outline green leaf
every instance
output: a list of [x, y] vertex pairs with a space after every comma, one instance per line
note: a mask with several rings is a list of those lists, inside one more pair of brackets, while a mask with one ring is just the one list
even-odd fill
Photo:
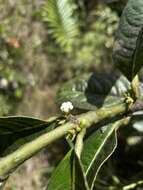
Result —
[[67, 101], [71, 101], [73, 104], [75, 108], [77, 108], [85, 110], [95, 110], [100, 107], [103, 107], [101, 106], [107, 107], [119, 104], [123, 102], [124, 100], [124, 94], [129, 88], [130, 84], [126, 78], [122, 76], [118, 78], [113, 76], [110, 74], [89, 74], [83, 76], [77, 77], [74, 79], [64, 84], [60, 89], [57, 96], [57, 100], [60, 104], [63, 102]]
[[34, 118], [26, 117], [22, 116], [18, 117], [17, 116], [13, 116], [11, 117], [1, 117], [0, 120], [0, 135], [4, 135], [9, 134], [18, 133], [29, 130], [34, 129], [38, 129], [46, 125], [47, 123], [48, 125], [48, 122]]
[[143, 24], [143, 1], [141, 0], [136, 0], [138, 1], [133, 0], [129, 0], [124, 10], [120, 20], [119, 27], [117, 32], [113, 50], [113, 59], [115, 64], [130, 81], [132, 81], [135, 76], [139, 71], [140, 70], [142, 65], [143, 65], [143, 28], [142, 30]]
[[74, 152], [74, 151], [72, 148], [66, 155], [62, 161], [59, 164], [53, 173], [48, 185], [47, 190], [80, 190], [89, 190], [84, 174], [79, 160]]
[[115, 149], [117, 145], [116, 131], [115, 128], [116, 127], [114, 124], [110, 124], [106, 126], [105, 126], [102, 128], [93, 133], [92, 135], [88, 137], [84, 144], [83, 152], [82, 153], [81, 157], [81, 161], [83, 165], [90, 188], [93, 189], [96, 178], [99, 171], [101, 167], [110, 156], [111, 156]]
[[56, 121], [45, 121], [33, 118], [25, 117], [2, 117], [4, 118], [0, 118], [0, 145], [1, 143], [0, 150], [0, 156], [3, 157], [15, 150], [21, 146], [25, 143], [26, 143], [33, 140], [34, 139], [45, 132], [48, 132], [52, 128], [56, 126]]
[[69, 50], [74, 42], [75, 38], [78, 34], [78, 27], [77, 22], [75, 18], [74, 13], [75, 6], [74, 1], [64, 0], [48, 0], [46, 4], [44, 6], [42, 14], [43, 18], [44, 21], [48, 23], [48, 28], [50, 33], [55, 39], [58, 44], [65, 50]]
[[142, 27], [140, 32], [139, 33], [137, 40], [136, 48], [133, 55], [133, 61], [132, 76], [132, 80], [134, 77], [138, 72], [142, 66], [143, 64], [143, 27]]

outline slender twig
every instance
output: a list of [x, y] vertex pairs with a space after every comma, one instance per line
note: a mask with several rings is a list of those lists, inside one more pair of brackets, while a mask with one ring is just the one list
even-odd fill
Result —
[[83, 148], [83, 140], [86, 133], [86, 128], [83, 128], [79, 133], [76, 138], [75, 149], [75, 151], [78, 157], [80, 158], [81, 153]]
[[[43, 148], [60, 138], [68, 134], [68, 131], [72, 129], [75, 129], [75, 123], [74, 123], [71, 121], [70, 121], [55, 129], [51, 131], [40, 136], [34, 140], [24, 145], [12, 153], [8, 155], [0, 160], [0, 179], [2, 179], [6, 177], [11, 172], [19, 165], [39, 151]], [[116, 115], [125, 113], [126, 109], [126, 105], [124, 103], [112, 107], [102, 108], [96, 111], [90, 111], [86, 113], [79, 115], [77, 118], [80, 124], [84, 119], [85, 127], [89, 127], [94, 124], [95, 124], [104, 119], [107, 118], [116, 116]]]
[[[43, 148], [60, 138], [68, 134], [68, 131], [72, 129], [75, 129], [76, 125], [71, 121], [70, 121], [58, 127], [50, 132], [44, 134], [40, 136], [34, 140], [24, 145], [12, 153], [8, 155], [0, 160], [0, 179], [2, 179], [9, 175], [13, 170], [26, 160], [33, 156], [33, 155], [39, 151]], [[103, 120], [104, 119], [116, 116], [120, 114], [122, 114], [126, 112], [126, 105], [127, 104], [124, 103], [111, 107], [102, 108], [96, 111], [90, 111], [86, 113], [79, 115], [77, 118], [80, 124], [84, 119], [84, 122], [85, 128], [90, 127], [90, 126], [99, 122]]]

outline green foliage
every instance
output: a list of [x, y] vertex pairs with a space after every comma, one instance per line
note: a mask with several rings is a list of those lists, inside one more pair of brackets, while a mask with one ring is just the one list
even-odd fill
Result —
[[143, 53], [142, 52], [142, 34], [143, 18], [142, 20], [143, 14], [143, 1], [141, 0], [133, 1], [135, 0], [129, 0], [126, 7], [125, 8], [121, 17], [121, 18], [117, 34], [115, 42], [113, 55], [114, 61], [116, 65], [131, 82], [140, 69], [143, 63], [142, 62]]
[[48, 0], [46, 4], [43, 9], [42, 16], [43, 16], [43, 20], [48, 23], [48, 27], [51, 29], [48, 29], [49, 32], [54, 38], [57, 42], [64, 50], [69, 51], [70, 51], [73, 45], [75, 38], [78, 34], [78, 25], [76, 19], [75, 17], [74, 19], [74, 12], [75, 8], [74, 1], [62, 0]]
[[94, 73], [96, 74], [88, 74], [76, 77], [76, 78], [64, 84], [60, 89], [58, 93], [58, 102], [61, 103], [67, 101], [71, 101], [73, 104], [75, 108], [77, 108], [85, 110], [96, 110], [100, 107], [107, 107], [115, 105], [124, 102], [125, 97], [125, 93], [129, 90], [130, 86], [130, 84], [126, 78], [122, 76], [120, 77], [111, 76], [111, 74], [100, 74]]
[[60, 190], [64, 189], [69, 190], [78, 190], [80, 189], [85, 190], [89, 190], [85, 177], [83, 171], [80, 161], [76, 155], [73, 149], [71, 149], [66, 155], [60, 163], [56, 169], [53, 173], [48, 186], [47, 189], [48, 190], [58, 189]]
[[[82, 33], [79, 40], [78, 38], [76, 42], [76, 48], [75, 59], [76, 64], [77, 64], [82, 67], [83, 63], [85, 66], [85, 70], [90, 66], [94, 64], [98, 65], [99, 64], [107, 63], [109, 59], [110, 62], [111, 60], [109, 53], [111, 51], [113, 44], [113, 38], [115, 31], [117, 27], [118, 17], [115, 12], [111, 11], [112, 10], [108, 7], [104, 5], [99, 5], [96, 9], [91, 12], [91, 23], [86, 25], [86, 32]], [[108, 54], [107, 56], [107, 52], [108, 50]]]
[[1, 142], [0, 151], [0, 157], [3, 157], [9, 154], [15, 150], [19, 148], [24, 144], [31, 141], [39, 136], [44, 133], [49, 131], [53, 128], [56, 127], [56, 122], [53, 121], [49, 122], [43, 121], [38, 119], [26, 117], [6, 117], [4, 118], [0, 118], [0, 144]]
[[[0, 175], [0, 179], [5, 179], [16, 167], [35, 153], [58, 139], [66, 137], [67, 140], [69, 136], [75, 137], [70, 142], [70, 150], [59, 164], [53, 173], [48, 185], [47, 189], [52, 190], [56, 189], [61, 190], [93, 190], [97, 184], [97, 175], [102, 166], [112, 154], [117, 146], [116, 131], [120, 126], [131, 124], [133, 123], [133, 127], [140, 130], [142, 125], [142, 116], [136, 120], [137, 115], [136, 111], [143, 109], [141, 96], [140, 98], [135, 103], [131, 96], [132, 84], [123, 76], [103, 73], [103, 74], [94, 73], [81, 76], [76, 73], [79, 76], [66, 83], [60, 90], [58, 96], [58, 100], [61, 104], [66, 101], [70, 101], [76, 109], [77, 115], [66, 114], [48, 121], [40, 120], [35, 118], [23, 117], [6, 117], [0, 118]], [[82, 28], [79, 36], [79, 27], [80, 23], [77, 23], [76, 16], [76, 4], [74, 1], [62, 0], [49, 0], [44, 6], [42, 13], [44, 19], [48, 24], [50, 33], [60, 47], [64, 52], [65, 60], [73, 60], [69, 63], [74, 63], [83, 66], [82, 70], [87, 70], [86, 64], [96, 62], [97, 64], [102, 63], [103, 59], [102, 57], [106, 49], [110, 50], [112, 46], [114, 32], [117, 25], [118, 17], [106, 6], [99, 6], [96, 12], [92, 9], [91, 14], [88, 15], [91, 20], [85, 23], [89, 25]], [[126, 50], [123, 45], [120, 50], [128, 56], [130, 63], [125, 61], [125, 68], [122, 61], [117, 65], [130, 81], [138, 72], [142, 64], [139, 59], [142, 59], [142, 31], [136, 31], [134, 27], [134, 19], [130, 20], [129, 28], [124, 25], [126, 23], [128, 15], [135, 16], [135, 20], [138, 24], [142, 23], [142, 14], [139, 15], [140, 21], [136, 20], [136, 15], [138, 19], [138, 11], [142, 12], [142, 2], [138, 0], [134, 10], [130, 9], [129, 5], [135, 5], [133, 0], [130, 0], [123, 14], [119, 28], [120, 37], [124, 37], [127, 47], [130, 52], [123, 52]], [[16, 81], [19, 86], [6, 97], [2, 96], [1, 103], [7, 104], [6, 100], [10, 97], [21, 97], [20, 91], [26, 82], [16, 73], [20, 70], [15, 63], [22, 57], [21, 48], [10, 47], [12, 41], [4, 36], [3, 46], [0, 52], [1, 69], [2, 73], [0, 77], [1, 91], [4, 96], [9, 91], [11, 83]], [[119, 180], [114, 176], [115, 187], [110, 185], [108, 189], [124, 189], [134, 188], [142, 184], [142, 180], [128, 185], [124, 181], [121, 185]], [[83, 130], [87, 132], [81, 140], [80, 145], [80, 152], [77, 156], [78, 142], [79, 133]], [[118, 52], [115, 51], [114, 58], [118, 63], [120, 56], [118, 58]], [[130, 40], [135, 31], [136, 37], [128, 43], [126, 40]], [[2, 106], [2, 112], [7, 113], [9, 108], [4, 109], [4, 111]], [[141, 95], [143, 89], [141, 84], [138, 85], [141, 90]], [[76, 68], [74, 64], [70, 67], [74, 70]], [[108, 54], [104, 57], [108, 62]], [[131, 144], [130, 139], [126, 140]], [[141, 29], [139, 24], [137, 29]], [[117, 37], [117, 42], [121, 41]], [[57, 70], [61, 70], [60, 65]], [[139, 142], [134, 139], [134, 143]], [[84, 113], [80, 114], [81, 109]], [[135, 12], [137, 11], [137, 15], [133, 14]], [[4, 30], [0, 28], [1, 32]], [[105, 189], [101, 187], [98, 189]], [[133, 131], [132, 127], [129, 128]]]
[[[58, 48], [58, 47], [53, 44], [55, 44], [53, 40], [52, 41], [48, 39], [47, 42], [48, 43], [47, 52], [50, 56], [52, 60], [52, 65], [50, 66], [54, 69], [55, 64], [59, 66], [60, 64], [60, 67], [64, 74], [65, 78], [71, 78], [71, 76], [73, 76], [86, 72], [91, 69], [94, 65], [96, 66], [100, 64], [107, 64], [111, 62], [111, 52], [113, 44], [113, 38], [116, 28], [117, 28], [118, 18], [117, 14], [111, 10], [108, 6], [104, 5], [99, 5], [89, 13], [88, 17], [90, 18], [90, 23], [87, 19], [86, 21], [79, 18], [78, 25], [80, 25], [83, 21], [85, 25], [84, 28], [79, 28], [78, 37], [77, 36], [73, 42], [73, 45], [70, 53], [62, 54], [61, 52], [65, 51], [66, 50], [62, 48]], [[78, 15], [77, 11], [75, 11], [75, 14]], [[54, 70], [52, 70], [52, 72], [57, 72]]]
[[143, 64], [142, 62], [143, 56], [142, 50], [143, 50], [142, 46], [143, 44], [143, 27], [142, 27], [139, 33], [137, 40], [136, 46], [133, 57], [133, 63], [132, 76], [133, 74], [132, 79], [134, 78], [134, 77], [139, 71]]
[[19, 44], [12, 44], [14, 43], [18, 43], [17, 39], [16, 39], [5, 37], [2, 36], [5, 34], [1, 33], [0, 42], [0, 93], [2, 98], [3, 103], [1, 103], [3, 108], [5, 107], [5, 109], [1, 109], [1, 111], [0, 115], [5, 115], [9, 113], [10, 112], [14, 102], [18, 102], [16, 101], [21, 99], [23, 94], [23, 90], [27, 82], [23, 75], [22, 76], [21, 67], [19, 64], [16, 63], [21, 59], [22, 53], [22, 49], [18, 47], [13, 46]]
[[3, 115], [7, 115], [11, 109], [11, 105], [10, 107], [9, 103], [7, 99], [9, 99], [4, 96], [4, 95], [0, 95], [0, 115], [2, 116]]
[[117, 145], [116, 129], [116, 125], [114, 123], [106, 126], [104, 126], [100, 129], [96, 131], [89, 137], [88, 137], [84, 143], [83, 151], [81, 156], [81, 160], [85, 171], [88, 183], [92, 190], [94, 188], [94, 184], [98, 173], [101, 167], [113, 153]]
[[0, 131], [1, 135], [5, 135], [10, 134], [18, 133], [33, 129], [40, 128], [46, 125], [48, 123], [41, 120], [36, 119], [27, 117], [2, 117], [4, 118], [0, 118]]

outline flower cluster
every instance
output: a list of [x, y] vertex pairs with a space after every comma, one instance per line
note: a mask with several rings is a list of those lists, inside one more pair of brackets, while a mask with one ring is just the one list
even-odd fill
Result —
[[73, 109], [73, 104], [69, 101], [65, 102], [64, 101], [61, 105], [60, 110], [65, 113], [67, 114], [68, 113]]

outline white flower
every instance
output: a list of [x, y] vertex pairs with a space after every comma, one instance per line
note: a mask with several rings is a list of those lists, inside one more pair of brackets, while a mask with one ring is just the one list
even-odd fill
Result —
[[69, 101], [67, 102], [63, 102], [60, 107], [60, 110], [65, 113], [69, 113], [73, 108], [73, 104]]

